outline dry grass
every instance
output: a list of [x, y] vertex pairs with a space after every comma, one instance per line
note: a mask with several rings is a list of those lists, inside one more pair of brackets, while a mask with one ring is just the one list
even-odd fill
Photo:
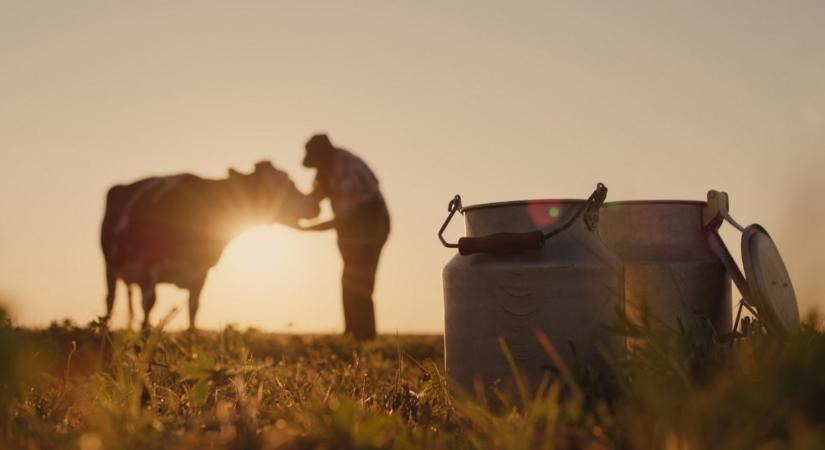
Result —
[[525, 449], [540, 448], [738, 449], [771, 448], [819, 449], [825, 444], [825, 335], [810, 328], [786, 342], [775, 341], [758, 330], [733, 344], [628, 326], [624, 332], [647, 335], [649, 343], [616, 369], [617, 396], [605, 397], [603, 387], [575, 381], [548, 383], [539, 391], [514, 400], [497, 398], [494, 407], [478, 399], [449, 399], [443, 369], [442, 341], [439, 336], [384, 336], [366, 346], [340, 336], [287, 336], [231, 329], [194, 334], [153, 332], [148, 338], [127, 331], [110, 332], [99, 321], [82, 328], [67, 323], [42, 330], [16, 329], [0, 314], [0, 420], [4, 448], [45, 449], [262, 448], [266, 449], [473, 448]]

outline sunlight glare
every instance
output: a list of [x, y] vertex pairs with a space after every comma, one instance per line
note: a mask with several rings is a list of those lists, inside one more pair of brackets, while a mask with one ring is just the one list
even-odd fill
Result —
[[221, 267], [233, 277], [250, 281], [262, 281], [270, 279], [276, 271], [280, 276], [290, 275], [290, 268], [294, 266], [293, 262], [300, 253], [292, 232], [277, 226], [259, 226], [245, 231], [234, 238], [226, 247], [220, 261]]
[[333, 233], [319, 234], [303, 232], [279, 225], [252, 228], [238, 235], [225, 247], [221, 260], [210, 272], [201, 303], [199, 316], [204, 327], [219, 328], [228, 324], [253, 325], [274, 331], [307, 332], [336, 332], [342, 320], [340, 309], [340, 261], [335, 246], [335, 237]]

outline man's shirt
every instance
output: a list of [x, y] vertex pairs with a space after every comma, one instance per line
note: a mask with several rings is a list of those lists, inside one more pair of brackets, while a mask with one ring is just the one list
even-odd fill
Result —
[[326, 193], [330, 200], [332, 210], [336, 217], [347, 217], [359, 204], [379, 198], [383, 203], [383, 198], [380, 192], [378, 180], [366, 164], [358, 157], [343, 149], [336, 149], [334, 168], [326, 183]]

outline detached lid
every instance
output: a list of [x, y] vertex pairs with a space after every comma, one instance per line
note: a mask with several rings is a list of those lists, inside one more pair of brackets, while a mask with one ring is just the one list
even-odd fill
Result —
[[741, 244], [741, 251], [745, 274], [752, 302], [756, 308], [769, 330], [785, 334], [798, 330], [800, 323], [799, 311], [793, 287], [787, 270], [776, 246], [766, 230], [758, 224], [753, 224], [744, 229]]

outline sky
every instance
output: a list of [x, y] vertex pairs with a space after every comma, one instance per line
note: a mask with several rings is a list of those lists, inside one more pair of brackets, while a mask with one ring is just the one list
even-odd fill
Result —
[[[304, 143], [314, 132], [327, 131], [334, 143], [361, 156], [375, 170], [392, 214], [393, 230], [383, 255], [375, 294], [378, 330], [387, 334], [443, 331], [442, 268], [456, 252], [442, 247], [435, 237], [451, 197], [460, 192], [466, 204], [518, 199], [586, 197], [600, 180], [610, 188], [608, 199], [703, 199], [710, 188], [729, 192], [732, 214], [740, 223], [760, 223], [768, 229], [784, 256], [803, 312], [825, 308], [825, 183], [825, 3], [820, 1], [634, 2], [338, 1], [147, 1], [135, 2], [0, 1], [0, 299], [21, 325], [41, 326], [66, 317], [83, 324], [104, 313], [105, 281], [98, 235], [107, 188], [151, 175], [190, 172], [206, 177], [224, 178], [229, 167], [248, 172], [262, 158], [285, 170], [303, 191], [310, 190], [313, 172], [300, 166]], [[333, 234], [308, 234], [275, 225], [249, 230], [231, 242], [206, 281], [197, 322], [205, 328], [237, 325], [289, 332], [340, 332], [343, 328], [339, 281], [341, 265]], [[155, 322], [175, 307], [182, 308], [172, 325], [185, 326], [186, 292], [162, 286], [153, 316]], [[739, 254], [738, 234], [728, 226], [722, 233], [733, 253]], [[125, 324], [125, 298], [121, 290], [114, 324]], [[448, 230], [453, 240], [462, 234], [460, 223]]]

